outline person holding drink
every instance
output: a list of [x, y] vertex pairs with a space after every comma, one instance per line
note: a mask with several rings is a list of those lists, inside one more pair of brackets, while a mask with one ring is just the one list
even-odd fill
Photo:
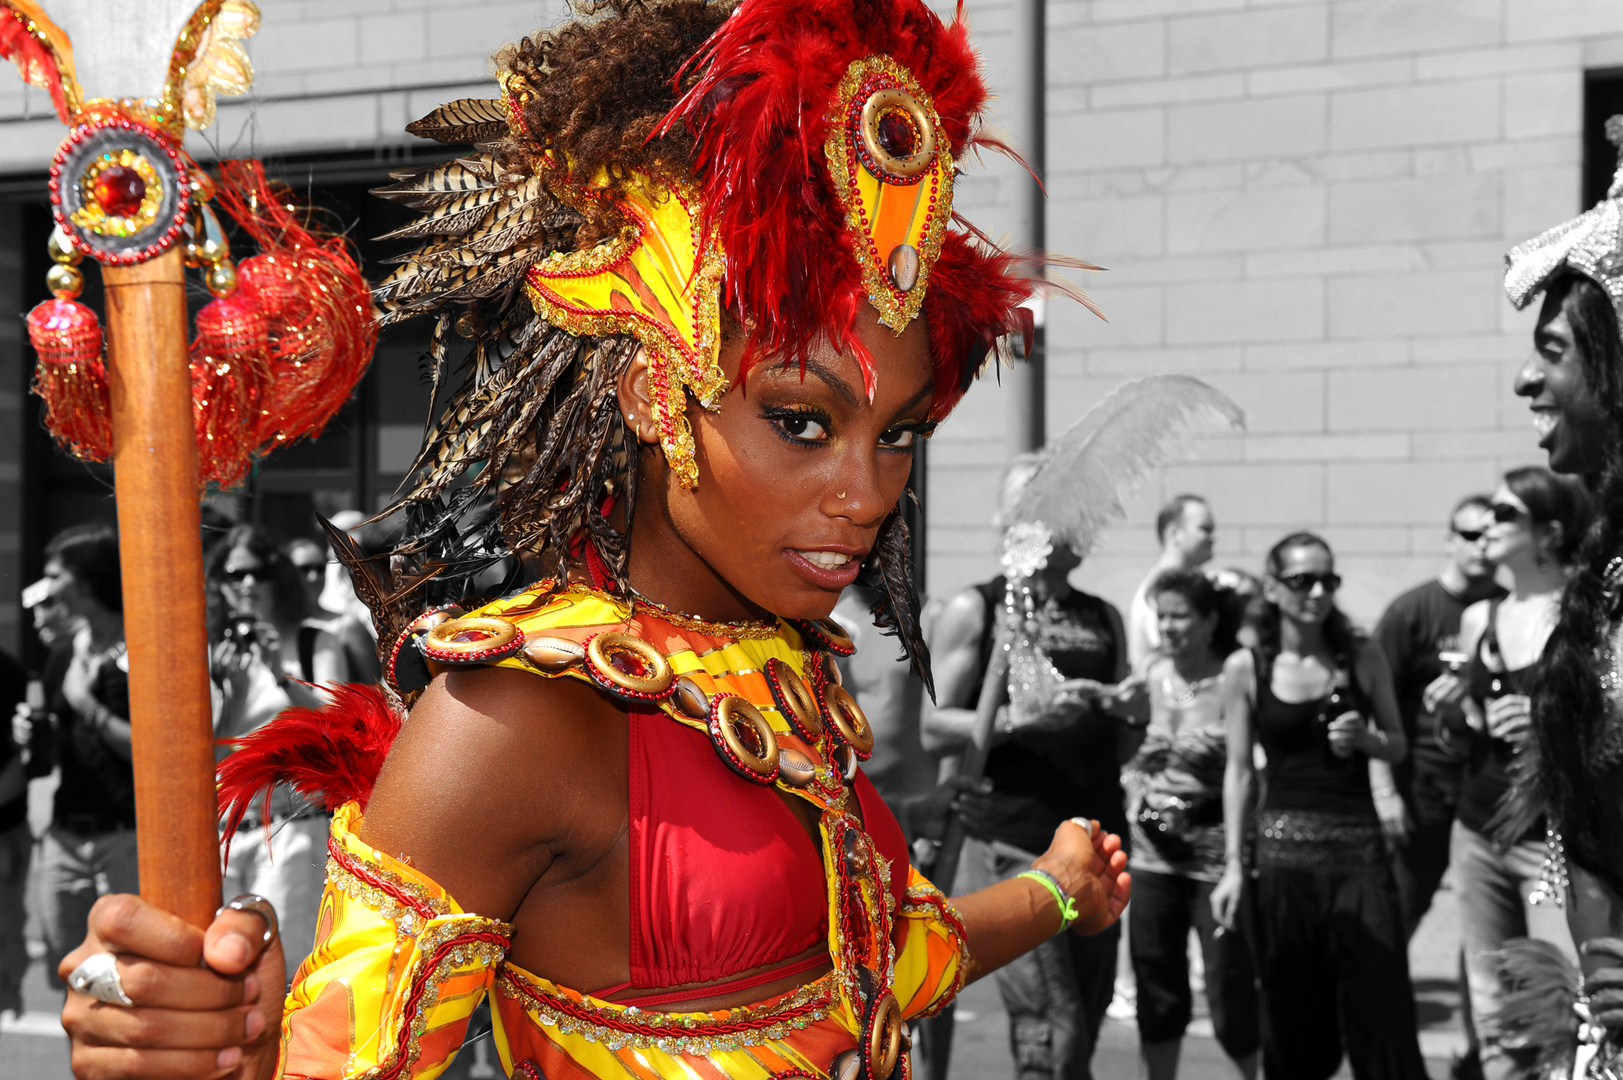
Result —
[[1336, 1072], [1345, 1049], [1355, 1075], [1366, 1080], [1424, 1080], [1402, 921], [1370, 778], [1390, 784], [1390, 767], [1408, 750], [1381, 648], [1357, 633], [1333, 600], [1340, 583], [1328, 543], [1312, 533], [1292, 533], [1267, 553], [1262, 597], [1250, 614], [1258, 646], [1234, 652], [1223, 665], [1223, 707], [1228, 743], [1224, 784], [1225, 868], [1210, 898], [1216, 920], [1234, 928], [1248, 875], [1244, 844], [1255, 783], [1253, 751], [1259, 743], [1267, 755], [1264, 794], [1256, 810], [1254, 902], [1264, 1075], [1302, 1080], [1326, 1080]]
[[1504, 595], [1494, 578], [1495, 564], [1485, 553], [1487, 527], [1491, 521], [1489, 496], [1472, 494], [1460, 499], [1451, 510], [1446, 541], [1447, 561], [1435, 577], [1401, 594], [1390, 603], [1372, 632], [1391, 666], [1397, 702], [1411, 754], [1394, 768], [1394, 778], [1412, 827], [1406, 841], [1393, 852], [1393, 869], [1408, 934], [1412, 935], [1427, 910], [1449, 864], [1450, 833], [1456, 813], [1469, 733], [1456, 701], [1443, 700], [1439, 691], [1455, 682], [1444, 677], [1461, 673], [1469, 656], [1461, 648], [1460, 623], [1464, 611], [1475, 602]]
[[1588, 522], [1588, 496], [1577, 482], [1536, 466], [1510, 470], [1492, 496], [1485, 554], [1499, 566], [1512, 585], [1509, 596], [1482, 601], [1465, 610], [1461, 625], [1461, 642], [1468, 659], [1462, 676], [1449, 678], [1438, 688], [1438, 700], [1461, 706], [1472, 730], [1450, 855], [1459, 907], [1471, 1032], [1484, 1077], [1499, 1080], [1514, 1074], [1518, 1066], [1507, 1053], [1497, 1017], [1504, 987], [1497, 970], [1497, 953], [1509, 938], [1532, 937], [1558, 944], [1574, 961], [1577, 956], [1560, 909], [1535, 903], [1544, 851], [1545, 823], [1541, 817], [1527, 825], [1508, 848], [1495, 844], [1491, 825], [1511, 784], [1512, 761], [1529, 732], [1530, 709], [1526, 683], [1554, 627], [1571, 560]]

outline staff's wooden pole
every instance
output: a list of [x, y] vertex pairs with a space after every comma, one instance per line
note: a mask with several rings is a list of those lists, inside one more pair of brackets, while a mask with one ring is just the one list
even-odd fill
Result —
[[140, 876], [143, 898], [197, 926], [207, 926], [221, 900], [205, 603], [203, 587], [198, 474], [188, 352], [189, 333], [181, 252], [178, 247], [136, 266], [102, 268], [106, 297], [108, 373], [113, 411], [114, 460], [129, 676]]

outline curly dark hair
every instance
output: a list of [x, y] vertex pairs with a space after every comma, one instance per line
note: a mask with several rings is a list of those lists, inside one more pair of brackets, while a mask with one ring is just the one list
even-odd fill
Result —
[[[548, 147], [562, 153], [567, 163], [565, 177], [582, 188], [603, 173], [616, 192], [633, 171], [683, 180], [690, 176], [694, 141], [686, 126], [674, 125], [656, 137], [655, 130], [697, 76], [685, 76], [684, 66], [731, 12], [737, 0], [586, 0], [571, 5], [577, 19], [502, 48], [493, 60], [508, 82], [521, 80], [525, 87], [518, 95], [529, 131], [543, 135]], [[594, 217], [589, 206], [575, 206], [588, 217], [577, 233], [576, 248], [585, 249], [613, 234], [618, 224]]]
[[[1608, 567], [1623, 551], [1623, 446], [1611, 439], [1601, 468], [1583, 478], [1592, 496], [1593, 518], [1577, 551], [1572, 574], [1563, 595], [1559, 619], [1538, 665], [1531, 671], [1532, 737], [1517, 756], [1516, 790], [1491, 824], [1500, 843], [1511, 843], [1542, 812], [1548, 812], [1572, 859], [1623, 894], [1623, 801], [1618, 794], [1623, 765], [1607, 747], [1611, 710], [1597, 673], [1596, 652], [1604, 652], [1606, 631], [1623, 617], [1623, 596], [1608, 584]], [[1545, 296], [1544, 318], [1557, 309], [1568, 317], [1585, 380], [1601, 405], [1614, 431], [1623, 425], [1623, 341], [1616, 310], [1606, 292], [1590, 278], [1568, 272], [1552, 282]]]

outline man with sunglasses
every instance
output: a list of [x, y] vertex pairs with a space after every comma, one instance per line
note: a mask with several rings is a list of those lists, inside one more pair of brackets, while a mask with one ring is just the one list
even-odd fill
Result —
[[1466, 755], [1461, 733], [1467, 730], [1458, 706], [1442, 701], [1446, 677], [1464, 664], [1458, 641], [1462, 612], [1474, 602], [1504, 595], [1494, 579], [1495, 566], [1485, 555], [1484, 534], [1492, 516], [1490, 499], [1482, 493], [1461, 498], [1451, 513], [1446, 543], [1449, 558], [1439, 575], [1394, 599], [1376, 626], [1375, 635], [1391, 665], [1398, 704], [1412, 753], [1394, 769], [1394, 779], [1411, 823], [1408, 841], [1397, 850], [1393, 866], [1407, 932], [1411, 935], [1431, 903], [1448, 863], [1449, 841]]

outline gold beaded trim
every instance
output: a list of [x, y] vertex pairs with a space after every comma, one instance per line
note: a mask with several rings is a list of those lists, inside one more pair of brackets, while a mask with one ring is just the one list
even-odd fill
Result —
[[932, 1009], [920, 1014], [920, 1018], [928, 1018], [937, 1015], [950, 1003], [955, 1000], [966, 984], [972, 962], [967, 936], [960, 914], [943, 893], [932, 883], [922, 881], [912, 885], [905, 891], [900, 910], [903, 916], [933, 916], [950, 927], [958, 945], [959, 957], [952, 987], [948, 993], [942, 995]]
[[331, 846], [326, 869], [329, 882], [338, 890], [376, 912], [383, 918], [395, 924], [400, 932], [410, 934], [424, 921], [452, 914], [452, 908], [445, 898], [434, 895], [424, 888], [382, 868], [363, 863], [352, 855]]
[[356, 1080], [393, 1080], [411, 1075], [421, 1051], [420, 1040], [427, 1030], [429, 1015], [438, 1003], [438, 987], [459, 968], [478, 967], [494, 968], [504, 958], [510, 939], [510, 927], [494, 920], [473, 918], [435, 926], [417, 941], [417, 956], [421, 958], [406, 994], [410, 1011], [402, 1024], [393, 1049], [377, 1066], [361, 1074]]
[[776, 622], [752, 620], [733, 622], [714, 621], [706, 620], [668, 608], [637, 593], [631, 600], [631, 609], [633, 613], [640, 611], [676, 627], [704, 634], [708, 636], [752, 640], [765, 640], [779, 636], [782, 631]]
[[783, 1039], [826, 1018], [834, 1005], [834, 974], [828, 974], [767, 1005], [745, 1006], [713, 1013], [669, 1013], [643, 1010], [635, 1006], [601, 1006], [550, 990], [508, 965], [501, 970], [496, 984], [503, 994], [521, 1003], [540, 1024], [557, 1029], [560, 1035], [579, 1035], [588, 1042], [601, 1043], [613, 1052], [626, 1047], [658, 1050], [671, 1054], [705, 1054], [736, 1051]]

